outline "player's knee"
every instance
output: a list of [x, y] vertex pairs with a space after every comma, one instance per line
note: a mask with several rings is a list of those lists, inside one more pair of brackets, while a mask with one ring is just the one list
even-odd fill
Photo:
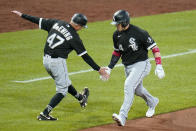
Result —
[[135, 89], [136, 86], [134, 84], [127, 82], [126, 81], [124, 86], [126, 91], [127, 90], [131, 90]]
[[137, 96], [142, 96], [144, 94], [143, 89], [144, 88], [136, 88], [135, 93]]
[[124, 90], [124, 94], [132, 94], [133, 92], [133, 95], [135, 91], [134, 90], [134, 86], [130, 85], [125, 85]]
[[143, 94], [137, 90], [135, 91], [135, 95], [140, 96]]
[[67, 92], [68, 92], [68, 88], [66, 87], [57, 87], [56, 89], [56, 93], [60, 93], [64, 96], [66, 96]]

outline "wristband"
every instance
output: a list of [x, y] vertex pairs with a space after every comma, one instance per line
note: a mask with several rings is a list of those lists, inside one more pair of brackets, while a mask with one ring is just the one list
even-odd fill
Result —
[[153, 48], [152, 51], [153, 53], [160, 52], [159, 48], [157, 47]]
[[161, 57], [155, 57], [155, 59], [156, 65], [161, 64]]
[[121, 53], [116, 51], [113, 51], [112, 55], [114, 55], [120, 57], [121, 55]]

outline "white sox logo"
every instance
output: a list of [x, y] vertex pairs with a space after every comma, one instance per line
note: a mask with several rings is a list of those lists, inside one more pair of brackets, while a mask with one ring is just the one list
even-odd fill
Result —
[[129, 44], [129, 47], [131, 47], [133, 51], [137, 51], [138, 49], [138, 47], [135, 41], [136, 39], [132, 37], [129, 39], [130, 46]]

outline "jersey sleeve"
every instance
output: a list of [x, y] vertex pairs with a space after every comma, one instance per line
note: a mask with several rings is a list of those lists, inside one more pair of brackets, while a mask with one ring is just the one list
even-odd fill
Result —
[[38, 17], [25, 14], [21, 14], [23, 15], [21, 17], [34, 23], [39, 24], [39, 22], [40, 18]]
[[56, 22], [58, 21], [55, 19], [48, 19], [40, 18], [39, 23], [39, 28], [44, 30], [49, 31], [55, 23]]
[[149, 50], [155, 46], [156, 46], [156, 43], [155, 42], [149, 34], [149, 33], [145, 31], [144, 34], [144, 40], [143, 38], [144, 46], [145, 46], [147, 50]]
[[115, 32], [114, 31], [113, 38], [114, 50], [116, 51], [120, 51], [118, 46], [117, 45], [117, 41], [118, 41], [117, 37], [117, 33]]
[[87, 52], [83, 44], [82, 40], [78, 39], [76, 40], [70, 41], [71, 43], [71, 45], [76, 52], [78, 56], [82, 56], [87, 53]]

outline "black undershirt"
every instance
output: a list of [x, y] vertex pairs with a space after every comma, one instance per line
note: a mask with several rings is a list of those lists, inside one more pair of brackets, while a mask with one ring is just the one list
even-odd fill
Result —
[[100, 68], [93, 60], [87, 53], [83, 55], [82, 56], [83, 60], [93, 68], [94, 70], [99, 71], [100, 69]]
[[120, 56], [112, 55], [112, 57], [109, 65], [107, 66], [111, 69], [113, 69], [116, 64], [120, 58]]
[[21, 17], [34, 23], [39, 24], [40, 17], [39, 19], [39, 17], [31, 16], [26, 14], [22, 14], [22, 16]]

